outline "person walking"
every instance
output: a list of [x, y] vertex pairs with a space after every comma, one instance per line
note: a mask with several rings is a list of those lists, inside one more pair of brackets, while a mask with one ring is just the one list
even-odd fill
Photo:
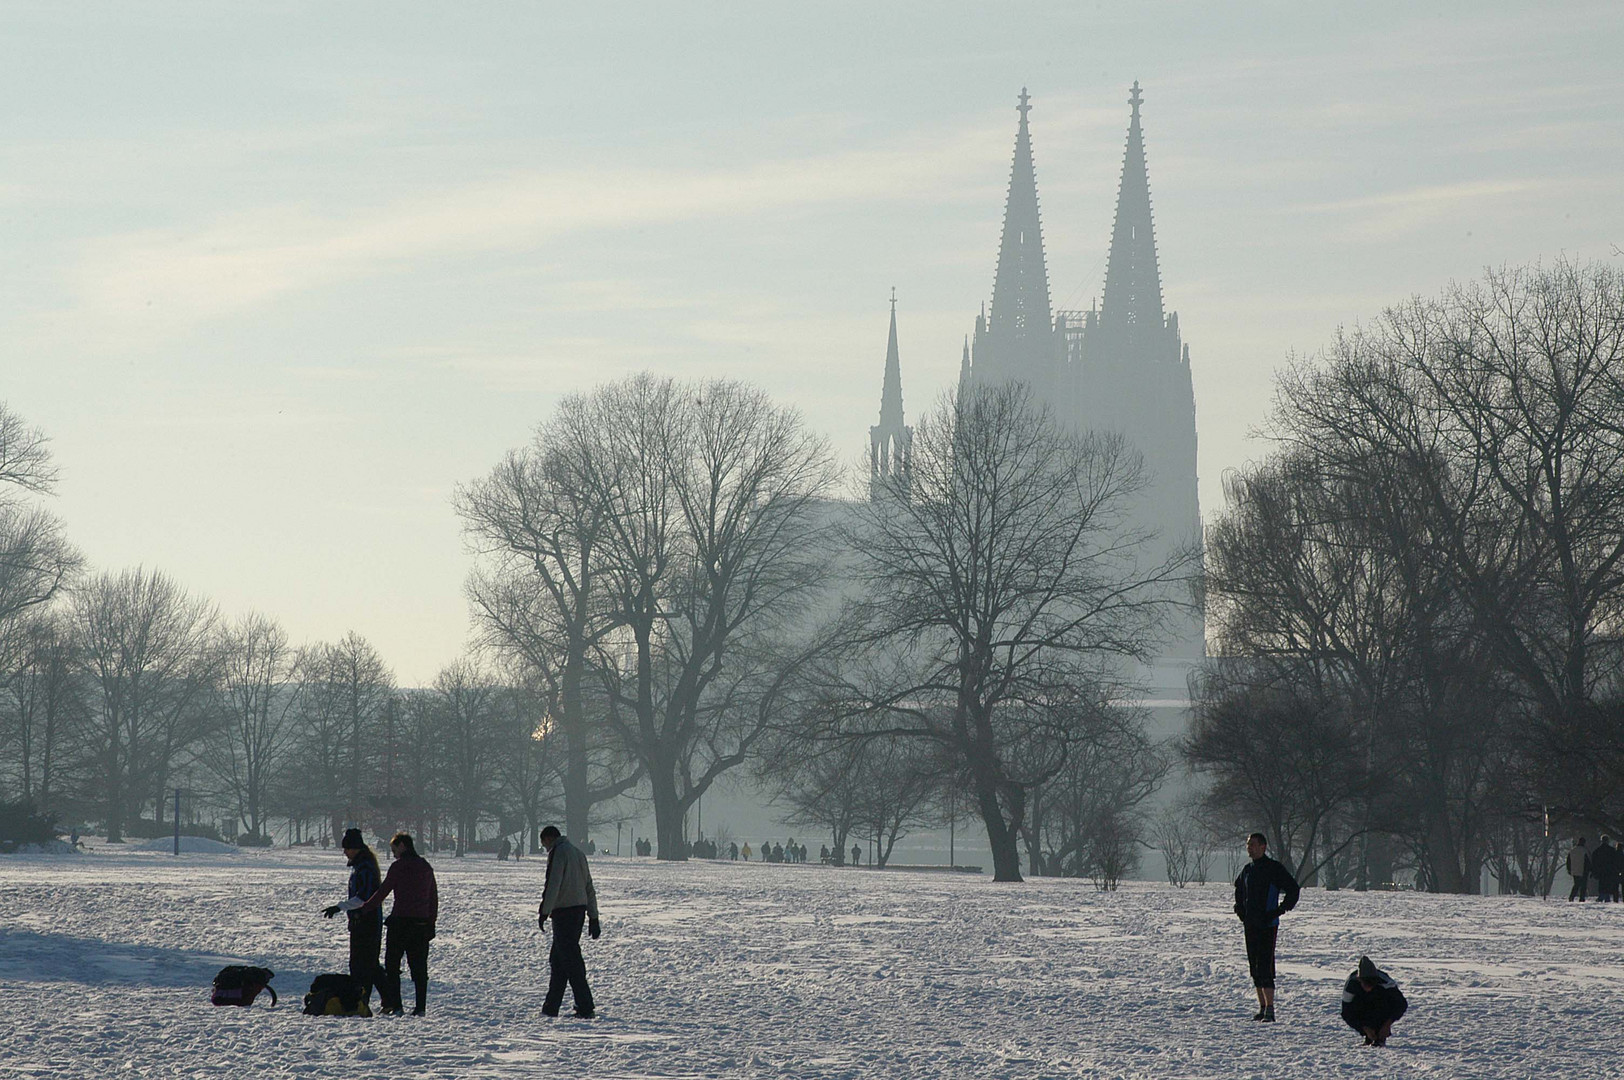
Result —
[[1407, 1012], [1407, 1001], [1395, 981], [1374, 965], [1368, 956], [1360, 956], [1356, 969], [1345, 982], [1342, 997], [1341, 1015], [1346, 1023], [1364, 1036], [1365, 1045], [1383, 1047], [1390, 1036], [1393, 1024]]
[[1620, 878], [1624, 870], [1624, 855], [1612, 844], [1610, 835], [1602, 835], [1596, 850], [1590, 855], [1590, 871], [1596, 882], [1596, 899], [1600, 902], [1618, 901]]
[[743, 861], [750, 861], [752, 850], [748, 842], [745, 842], [741, 850]]
[[388, 929], [383, 976], [379, 986], [382, 1013], [398, 1015], [404, 1011], [401, 990], [401, 962], [404, 955], [414, 984], [415, 1000], [413, 1015], [425, 1015], [428, 983], [427, 960], [429, 945], [434, 936], [438, 913], [438, 892], [432, 866], [416, 852], [413, 836], [399, 831], [391, 839], [390, 846], [394, 859], [380, 887], [359, 910], [364, 913], [379, 910], [385, 898], [391, 894], [395, 897], [393, 908], [385, 923]]
[[1588, 879], [1590, 872], [1590, 860], [1585, 837], [1580, 836], [1567, 855], [1567, 869], [1573, 881], [1568, 900], [1584, 902], [1588, 891]]
[[1246, 848], [1250, 861], [1241, 871], [1235, 882], [1235, 914], [1243, 921], [1246, 948], [1250, 972], [1258, 998], [1259, 1010], [1252, 1020], [1270, 1022], [1275, 1021], [1275, 953], [1280, 914], [1295, 908], [1300, 895], [1300, 886], [1283, 865], [1267, 855], [1267, 840], [1261, 832], [1254, 832], [1248, 837]]
[[560, 833], [556, 826], [548, 825], [539, 836], [548, 853], [544, 890], [538, 913], [538, 924], [544, 931], [548, 918], [553, 920], [553, 937], [549, 956], [550, 982], [542, 1009], [544, 1015], [555, 1018], [559, 1013], [566, 984], [572, 990], [577, 1018], [595, 1017], [595, 1004], [589, 985], [580, 943], [583, 921], [587, 924], [589, 936], [595, 941], [600, 937], [601, 929], [596, 893], [585, 854]]
[[350, 868], [347, 897], [343, 902], [325, 907], [322, 913], [329, 920], [342, 910], [347, 913], [349, 941], [349, 973], [362, 987], [362, 1001], [369, 1003], [374, 985], [379, 985], [379, 954], [382, 941], [383, 925], [381, 911], [361, 912], [361, 907], [380, 889], [381, 877], [377, 856], [365, 842], [360, 828], [349, 828], [342, 836], [341, 847]]

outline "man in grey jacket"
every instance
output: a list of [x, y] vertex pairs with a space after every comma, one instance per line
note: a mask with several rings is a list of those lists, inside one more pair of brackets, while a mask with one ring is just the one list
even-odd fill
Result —
[[551, 972], [549, 986], [542, 1010], [549, 1017], [558, 1016], [566, 983], [573, 992], [576, 1017], [593, 1018], [595, 1010], [580, 944], [583, 923], [587, 924], [590, 938], [599, 939], [601, 931], [596, 894], [585, 854], [562, 835], [556, 826], [549, 825], [540, 832], [540, 840], [548, 855], [544, 892], [538, 915], [538, 925], [544, 929], [549, 918], [553, 921], [553, 938], [549, 958]]

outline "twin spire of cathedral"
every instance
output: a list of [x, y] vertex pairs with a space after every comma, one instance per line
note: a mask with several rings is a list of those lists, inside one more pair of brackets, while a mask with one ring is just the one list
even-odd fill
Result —
[[[1128, 98], [1131, 110], [1102, 299], [1093, 312], [1054, 312], [1050, 296], [1030, 124], [1031, 97], [1023, 86], [1016, 107], [1019, 117], [991, 302], [976, 319], [973, 336], [966, 340], [958, 383], [961, 394], [974, 383], [985, 385], [1010, 380], [1025, 381], [1039, 398], [1060, 405], [1076, 395], [1079, 372], [1092, 360], [1132, 364], [1161, 359], [1189, 362], [1178, 340], [1177, 317], [1164, 315], [1140, 112], [1143, 96], [1136, 80]], [[871, 490], [906, 490], [911, 466], [911, 429], [903, 423], [894, 290], [879, 424], [871, 428]]]

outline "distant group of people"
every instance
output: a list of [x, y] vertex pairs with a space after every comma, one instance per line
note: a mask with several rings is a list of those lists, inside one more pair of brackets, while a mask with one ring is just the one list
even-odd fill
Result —
[[736, 842], [729, 845], [729, 858], [733, 861], [750, 861], [753, 855], [759, 854], [760, 861], [770, 863], [805, 863], [807, 859], [807, 849], [805, 845], [799, 844], [791, 837], [786, 844], [781, 843], [763, 842], [758, 851], [753, 851], [747, 841], [741, 848]]
[[[1300, 897], [1300, 886], [1285, 866], [1267, 854], [1267, 838], [1256, 831], [1248, 837], [1246, 847], [1249, 860], [1235, 880], [1234, 912], [1243, 924], [1248, 964], [1259, 1006], [1253, 1021], [1275, 1022], [1275, 956], [1281, 915], [1294, 909]], [[1394, 1023], [1406, 1013], [1408, 1004], [1396, 981], [1377, 967], [1368, 956], [1362, 956], [1343, 986], [1341, 1018], [1364, 1037], [1365, 1046], [1385, 1047]]]
[[1591, 881], [1595, 883], [1595, 898], [1603, 902], [1619, 902], [1621, 898], [1621, 883], [1624, 879], [1624, 850], [1614, 846], [1610, 836], [1603, 835], [1595, 849], [1587, 848], [1586, 837], [1579, 837], [1567, 856], [1567, 869], [1573, 881], [1568, 900], [1586, 901]]
[[[434, 937], [440, 904], [433, 868], [416, 850], [412, 835], [399, 831], [389, 841], [394, 860], [381, 880], [379, 862], [358, 828], [349, 828], [340, 843], [350, 869], [346, 899], [321, 910], [327, 919], [346, 911], [349, 935], [349, 974], [362, 988], [362, 1002], [369, 1001], [374, 987], [378, 989], [381, 1011], [388, 1016], [403, 1014], [401, 967], [404, 958], [414, 984], [414, 1015], [426, 1015], [429, 945]], [[549, 986], [541, 1011], [548, 1016], [558, 1016], [566, 987], [572, 991], [576, 1017], [593, 1018], [596, 1010], [579, 941], [584, 927], [594, 941], [602, 934], [597, 899], [585, 851], [568, 841], [554, 825], [542, 829], [538, 838], [548, 857], [542, 897], [538, 911], [538, 926], [545, 932], [549, 918], [553, 924]], [[380, 908], [388, 896], [395, 896], [391, 914], [384, 919]], [[382, 944], [385, 961], [377, 959]]]

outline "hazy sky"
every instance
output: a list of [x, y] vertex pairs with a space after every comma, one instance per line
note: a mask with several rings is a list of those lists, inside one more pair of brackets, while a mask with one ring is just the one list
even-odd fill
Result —
[[1388, 303], [1497, 266], [1566, 255], [1606, 260], [1624, 240], [1624, 3], [941, 4], [6, 4], [0, 18], [0, 400], [48, 432], [64, 476], [54, 505], [95, 567], [161, 567], [233, 615], [259, 608], [305, 642], [360, 631], [410, 684], [428, 681], [464, 644], [466, 555], [449, 495], [525, 440], [561, 395], [634, 370], [751, 379], [796, 406], [855, 463], [878, 412], [889, 290], [895, 285], [909, 420], [956, 377], [963, 337], [991, 287], [1021, 86], [1027, 85], [1054, 304], [1085, 308], [1101, 287], [1133, 79], [1141, 81], [1164, 294], [1192, 351], [1204, 514], [1216, 511], [1222, 471], [1262, 452], [1247, 433], [1265, 417], [1275, 369]]

